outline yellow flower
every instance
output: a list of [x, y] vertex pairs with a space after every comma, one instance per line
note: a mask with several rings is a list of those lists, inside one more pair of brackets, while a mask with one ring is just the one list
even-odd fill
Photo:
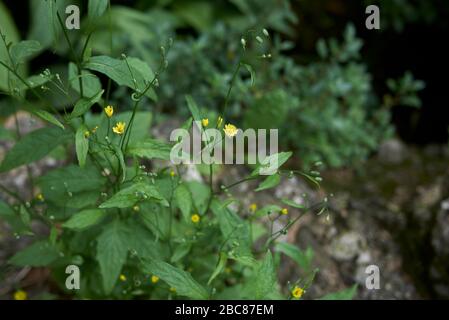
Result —
[[14, 293], [14, 300], [26, 300], [27, 298], [27, 294], [26, 292], [22, 290], [19, 290]]
[[140, 207], [137, 205], [136, 204], [133, 208], [133, 211], [138, 212], [140, 211]]
[[225, 125], [224, 129], [223, 129], [226, 135], [226, 136], [231, 137], [235, 137], [233, 136], [237, 135], [238, 131], [237, 127], [231, 124], [226, 124], [228, 125]]
[[253, 213], [257, 210], [257, 204], [253, 203], [249, 206], [249, 210]]
[[107, 117], [111, 118], [114, 112], [114, 110], [112, 106], [108, 105], [105, 109], [104, 107], [104, 111], [107, 116]]
[[154, 284], [158, 282], [159, 281], [159, 277], [158, 277], [154, 275], [151, 277], [151, 282]]
[[169, 292], [176, 293], [176, 288], [172, 287], [171, 286], [169, 290], [171, 291]]
[[202, 124], [203, 127], [207, 127], [209, 124], [209, 120], [206, 118], [201, 120]]
[[191, 221], [194, 223], [198, 223], [200, 220], [200, 216], [197, 214], [193, 214], [191, 217]]
[[122, 135], [124, 133], [126, 124], [123, 122], [117, 122], [115, 126], [112, 128], [113, 132], [119, 135]]
[[88, 137], [89, 139], [90, 133], [89, 131], [85, 131], [84, 133], [84, 137], [87, 139]]
[[120, 281], [125, 282], [127, 279], [125, 275], [123, 274], [122, 273], [119, 277]]
[[305, 291], [301, 288], [297, 286], [295, 286], [291, 292], [292, 296], [297, 299], [300, 299], [302, 296], [304, 292]]
[[217, 127], [220, 127], [221, 126], [223, 122], [223, 119], [220, 115], [217, 120]]
[[170, 176], [173, 177], [176, 175], [175, 171], [171, 170], [170, 172]]
[[281, 214], [286, 215], [288, 214], [288, 209], [287, 208], [283, 208], [281, 211]]
[[36, 197], [37, 200], [40, 201], [44, 201], [45, 199], [42, 193], [39, 193]]

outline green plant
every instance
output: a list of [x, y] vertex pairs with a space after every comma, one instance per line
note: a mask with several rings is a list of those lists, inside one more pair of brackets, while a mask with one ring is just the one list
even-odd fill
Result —
[[[65, 28], [57, 6], [49, 0], [45, 5], [52, 24], [59, 28], [48, 44], [64, 39], [71, 58], [67, 66], [67, 78], [46, 69], [39, 75], [22, 77], [20, 69], [41, 47], [37, 41], [27, 40], [12, 44], [2, 31], [2, 40], [8, 57], [0, 63], [7, 76], [7, 85], [2, 94], [18, 101], [24, 110], [45, 121], [48, 125], [22, 136], [17, 125], [17, 136], [5, 130], [4, 135], [17, 140], [0, 165], [1, 174], [38, 161], [58, 149], [62, 152], [62, 165], [37, 177], [29, 170], [29, 195], [0, 184], [1, 190], [10, 201], [0, 201], [0, 217], [12, 227], [17, 237], [30, 237], [33, 243], [13, 256], [8, 262], [16, 266], [49, 267], [61, 291], [79, 298], [144, 298], [163, 299], [181, 296], [196, 299], [257, 298], [299, 298], [312, 282], [316, 271], [311, 268], [311, 250], [304, 252], [295, 247], [277, 243], [278, 238], [307, 212], [323, 213], [327, 206], [327, 197], [317, 203], [296, 203], [284, 198], [282, 207], [272, 205], [258, 209], [254, 205], [246, 209], [231, 195], [232, 187], [250, 180], [261, 180], [258, 190], [273, 188], [283, 179], [300, 174], [318, 185], [321, 178], [316, 171], [310, 174], [278, 168], [273, 176], [260, 177], [258, 169], [267, 163], [261, 162], [249, 176], [228, 186], [216, 188], [213, 177], [215, 170], [212, 165], [207, 175], [209, 184], [184, 180], [184, 167], [169, 164], [172, 144], [148, 137], [152, 115], [150, 111], [157, 99], [158, 82], [168, 65], [168, 53], [172, 46], [171, 40], [160, 47], [160, 63], [155, 72], [144, 60], [122, 54], [119, 58], [108, 55], [90, 55], [94, 29], [90, 30], [82, 43], [75, 42]], [[306, 276], [282, 291], [276, 279], [280, 253], [286, 254], [307, 271]], [[218, 115], [227, 119], [228, 100], [240, 70], [244, 68], [254, 77], [251, 57], [243, 48]], [[64, 286], [67, 265], [78, 265], [81, 270], [81, 290], [70, 291]], [[111, 11], [108, 1], [102, 1], [104, 11], [89, 10], [90, 27], [94, 20], [106, 20]], [[193, 116], [184, 124], [188, 129], [194, 120], [207, 118], [190, 97], [187, 102]], [[112, 95], [125, 102], [130, 109], [109, 106]], [[34, 233], [31, 222], [37, 222], [45, 226], [46, 234]], [[273, 223], [286, 215], [286, 222], [280, 230], [273, 231]], [[277, 155], [281, 166], [293, 153], [282, 152]], [[51, 102], [55, 96], [67, 101], [58, 108]], [[264, 31], [247, 38], [266, 36]], [[101, 106], [100, 113], [93, 111], [96, 105]], [[264, 216], [270, 224], [261, 223]], [[104, 87], [99, 78], [106, 78]], [[111, 42], [110, 52], [115, 52]]]

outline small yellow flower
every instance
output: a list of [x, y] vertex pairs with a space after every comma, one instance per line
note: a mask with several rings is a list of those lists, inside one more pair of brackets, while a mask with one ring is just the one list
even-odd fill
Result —
[[169, 290], [171, 291], [169, 292], [176, 293], [176, 288], [172, 287], [171, 286]]
[[140, 207], [137, 205], [136, 204], [133, 208], [133, 211], [138, 212], [140, 211]]
[[89, 139], [90, 133], [89, 131], [85, 131], [84, 133], [84, 137], [87, 139], [88, 137]]
[[14, 293], [14, 300], [26, 300], [27, 298], [27, 294], [26, 292], [22, 290], [19, 290]]
[[202, 124], [203, 127], [207, 127], [209, 124], [209, 120], [206, 118], [201, 120]]
[[151, 282], [154, 284], [158, 282], [159, 281], [159, 277], [158, 277], [154, 275], [151, 277]]
[[253, 213], [257, 210], [257, 204], [253, 203], [249, 206], [249, 210]]
[[120, 281], [125, 282], [127, 279], [125, 275], [123, 274], [122, 273], [119, 277]]
[[287, 208], [283, 208], [281, 211], [281, 214], [286, 215], [288, 214], [288, 209]]
[[223, 122], [223, 119], [220, 115], [217, 120], [217, 127], [221, 127], [221, 126]]
[[226, 136], [231, 137], [235, 137], [233, 136], [237, 135], [238, 131], [237, 127], [231, 124], [226, 124], [228, 125], [225, 125], [224, 129], [223, 129], [226, 135]]
[[119, 135], [122, 135], [124, 133], [126, 124], [123, 122], [117, 122], [115, 126], [112, 128], [113, 132]]
[[94, 134], [95, 134], [98, 128], [98, 126], [96, 126], [90, 131]]
[[104, 107], [104, 111], [107, 116], [107, 117], [111, 118], [113, 116], [114, 110], [112, 106], [108, 105], [105, 109]]
[[170, 176], [173, 177], [176, 175], [175, 171], [171, 170], [170, 172]]
[[191, 217], [191, 221], [194, 223], [199, 223], [200, 219], [200, 216], [197, 214], [193, 214]]
[[305, 291], [301, 288], [297, 286], [295, 286], [291, 292], [292, 296], [297, 299], [300, 299], [302, 296], [304, 292]]
[[39, 193], [36, 197], [37, 200], [40, 201], [44, 201], [45, 199], [42, 193]]

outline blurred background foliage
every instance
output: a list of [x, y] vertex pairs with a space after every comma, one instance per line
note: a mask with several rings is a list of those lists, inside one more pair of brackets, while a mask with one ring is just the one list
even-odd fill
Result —
[[[398, 50], [411, 50], [413, 44], [405, 48], [398, 48], [394, 40], [408, 32], [410, 26], [432, 25], [437, 20], [445, 27], [441, 15], [447, 16], [447, 7], [440, 0], [422, 1], [354, 1], [234, 0], [175, 0], [141, 1], [113, 1], [109, 18], [97, 21], [87, 18], [87, 1], [74, 1], [83, 12], [82, 31], [68, 31], [74, 43], [83, 43], [90, 31], [96, 30], [87, 54], [106, 54], [118, 57], [124, 52], [147, 61], [153, 69], [157, 68], [160, 45], [172, 37], [175, 42], [168, 56], [170, 65], [166, 73], [161, 76], [157, 103], [149, 107], [155, 114], [155, 121], [163, 121], [170, 117], [181, 118], [188, 114], [184, 96], [190, 93], [204, 110], [217, 110], [222, 103], [241, 49], [240, 39], [242, 35], [252, 37], [248, 30], [260, 33], [263, 27], [269, 30], [271, 39], [261, 44], [250, 42], [247, 49], [254, 58], [251, 62], [256, 72], [254, 87], [248, 71], [241, 69], [230, 101], [228, 119], [243, 128], [280, 128], [281, 149], [293, 148], [298, 152], [301, 165], [306, 167], [318, 159], [331, 167], [353, 165], [368, 157], [382, 141], [394, 135], [396, 122], [400, 135], [412, 142], [420, 142], [414, 136], [425, 111], [420, 110], [422, 97], [426, 98], [424, 81], [415, 80], [412, 74], [427, 82], [420, 69], [406, 59], [398, 66], [388, 67], [399, 59], [393, 54]], [[30, 39], [39, 41], [44, 49], [34, 53], [35, 58], [22, 71], [24, 75], [39, 74], [44, 66], [50, 63], [52, 72], [67, 78], [69, 71], [63, 66], [69, 56], [69, 49], [61, 36], [57, 43], [52, 43], [53, 35], [59, 29], [50, 25], [45, 8], [45, 0], [22, 2], [4, 0], [0, 5], [1, 24], [9, 40]], [[369, 32], [365, 27], [365, 8], [368, 3], [381, 6], [382, 30]], [[440, 113], [429, 134], [430, 139], [447, 140], [447, 123]], [[112, 103], [123, 108], [129, 107], [127, 93], [119, 88], [111, 99]], [[14, 102], [1, 99], [0, 115], [4, 116], [15, 111]], [[60, 108], [69, 104], [55, 95], [52, 100]], [[58, 11], [63, 12], [69, 1], [57, 0]], [[257, 59], [261, 52], [271, 52], [271, 59]], [[0, 77], [0, 88], [6, 83], [3, 72]], [[392, 59], [385, 58], [391, 52]], [[432, 120], [424, 117], [428, 124]], [[1, 59], [6, 52], [0, 52]]]

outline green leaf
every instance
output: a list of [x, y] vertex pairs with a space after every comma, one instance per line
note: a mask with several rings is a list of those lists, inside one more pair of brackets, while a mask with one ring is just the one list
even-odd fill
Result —
[[[194, 121], [198, 121], [201, 122], [202, 118], [202, 117], [197, 105], [192, 96], [188, 95], [186, 95], [186, 99], [188, 107], [192, 115]], [[202, 128], [200, 127], [199, 127], [200, 129]]]
[[165, 262], [159, 260], [153, 259], [155, 260], [145, 260], [143, 264], [143, 269], [146, 273], [155, 275], [164, 281], [171, 287], [176, 289], [177, 294], [188, 297], [194, 299], [208, 299], [209, 295], [207, 291], [204, 287], [194, 280], [190, 274], [183, 270], [173, 266]]
[[[97, 76], [86, 70], [82, 70], [81, 77], [83, 85], [83, 92], [85, 97], [92, 97], [102, 90], [101, 83]], [[80, 85], [78, 69], [75, 63], [70, 62], [68, 68], [68, 77], [70, 85], [76, 92], [80, 93]]]
[[108, 0], [89, 0], [88, 5], [88, 15], [89, 19], [93, 21], [96, 19], [101, 17], [104, 13], [108, 7]]
[[268, 251], [263, 261], [259, 265], [258, 270], [257, 268], [255, 277], [251, 283], [251, 287], [255, 287], [254, 293], [255, 299], [263, 299], [272, 292], [275, 286], [276, 282], [276, 272], [274, 266], [272, 255], [270, 251]]
[[254, 86], [255, 82], [255, 72], [252, 66], [248, 64], [242, 63], [243, 66], [247, 69], [250, 74], [251, 78], [251, 86]]
[[193, 203], [192, 196], [189, 189], [188, 188], [185, 184], [181, 183], [182, 184], [179, 184], [175, 190], [175, 192], [174, 196], [176, 204], [181, 211], [185, 220], [188, 221], [190, 218], [193, 212], [192, 211]]
[[[20, 235], [23, 234], [32, 234], [29, 223], [23, 221], [23, 215], [20, 215], [16, 213], [13, 209], [0, 199], [0, 220], [5, 221], [8, 223], [14, 232]], [[22, 212], [22, 207], [20, 209]]]
[[275, 174], [267, 177], [263, 182], [259, 184], [258, 188], [255, 190], [256, 192], [272, 188], [276, 186], [280, 183], [280, 176], [279, 174]]
[[18, 141], [14, 146], [7, 154], [0, 167], [0, 172], [4, 172], [25, 164], [27, 164], [41, 159], [59, 145], [69, 140], [72, 136], [71, 134], [58, 128], [52, 127], [41, 128], [28, 134]]
[[356, 284], [351, 287], [341, 291], [333, 293], [328, 294], [320, 298], [319, 300], [352, 300], [356, 293], [357, 293], [357, 289], [358, 285]]
[[34, 40], [25, 40], [12, 45], [10, 50], [11, 56], [13, 60], [16, 65], [26, 62], [27, 60], [31, 58], [38, 53], [39, 53], [42, 48], [39, 42]]
[[33, 114], [44, 120], [57, 126], [64, 130], [65, 129], [62, 123], [54, 116], [50, 113], [44, 110], [40, 109], [38, 109], [33, 106], [34, 107], [25, 107], [25, 109], [30, 111]]
[[182, 243], [176, 247], [170, 260], [170, 262], [175, 263], [177, 262], [187, 255], [190, 251], [192, 246], [191, 243]]
[[210, 194], [210, 190], [209, 187], [202, 183], [195, 181], [190, 181], [192, 182], [187, 182], [187, 185], [191, 193], [195, 209], [197, 210], [199, 214], [204, 214], [207, 208], [207, 206]]
[[82, 230], [87, 228], [98, 223], [105, 215], [105, 211], [98, 209], [88, 209], [79, 212], [75, 214], [66, 222], [62, 226], [68, 229], [78, 230]]
[[134, 206], [137, 202], [152, 199], [159, 201], [168, 206], [168, 202], [164, 199], [155, 186], [147, 183], [136, 183], [136, 184], [121, 190], [106, 201], [101, 204], [99, 208], [128, 208]]
[[294, 245], [288, 243], [282, 242], [276, 244], [276, 250], [283, 253], [295, 261], [303, 270], [307, 272], [310, 269], [314, 254], [313, 250], [309, 247], [306, 252], [304, 252]]
[[215, 278], [223, 271], [226, 265], [227, 259], [227, 254], [223, 252], [220, 252], [219, 260], [214, 270], [209, 279], [207, 284], [210, 285]]
[[121, 168], [122, 173], [122, 177], [121, 181], [124, 182], [126, 178], [126, 166], [124, 154], [119, 146], [115, 144], [111, 144], [112, 149], [113, 149], [115, 154], [118, 159], [120, 168]]
[[18, 266], [29, 266], [38, 267], [47, 266], [59, 258], [59, 252], [57, 248], [46, 241], [38, 241], [27, 247], [13, 256], [8, 262], [12, 264]]
[[86, 130], [88, 132], [87, 128], [83, 125], [82, 125], [76, 130], [75, 141], [76, 151], [77, 157], [80, 167], [84, 167], [85, 165], [88, 152], [89, 148], [89, 139], [85, 135]]
[[282, 202], [287, 205], [295, 208], [301, 209], [305, 209], [305, 206], [301, 204], [299, 204], [291, 200], [283, 198], [284, 199], [281, 199]]
[[138, 141], [134, 143], [128, 147], [127, 152], [128, 153], [135, 156], [149, 159], [153, 159], [170, 160], [170, 154], [172, 147], [171, 145], [161, 141], [153, 139], [147, 139], [143, 141]]
[[[138, 89], [143, 90], [146, 86], [145, 81], [151, 81], [149, 74], [142, 74], [147, 70], [148, 72], [149, 66], [143, 70], [136, 69], [133, 65], [137, 65], [141, 66], [137, 59], [133, 58], [128, 58], [129, 69], [124, 59], [123, 61], [106, 56], [96, 56], [90, 58], [88, 62], [83, 66], [87, 69], [99, 72], [106, 75], [120, 86], [126, 86], [134, 90]], [[155, 101], [157, 99], [154, 90], [151, 88], [146, 92], [146, 96]], [[134, 83], [133, 79], [137, 80]]]
[[[1, 29], [4, 35], [6, 35], [6, 41], [12, 43], [17, 43], [20, 39], [19, 33], [14, 22], [14, 21], [7, 8], [3, 3], [3, 1], [0, 1], [0, 13]], [[0, 65], [0, 90], [9, 90], [8, 80], [11, 73], [7, 71], [4, 67]], [[2, 42], [0, 48], [0, 61], [4, 62], [9, 61], [8, 52]]]
[[292, 152], [281, 152], [269, 156], [264, 159], [263, 160], [260, 165], [257, 166], [255, 170], [251, 173], [251, 176], [262, 175], [268, 175], [276, 173], [279, 168], [280, 167], [292, 156]]
[[265, 216], [271, 214], [279, 213], [282, 209], [282, 208], [276, 205], [268, 205], [256, 211], [255, 216], [256, 217], [260, 217]]
[[69, 118], [73, 118], [81, 116], [86, 112], [96, 103], [101, 99], [102, 95], [104, 92], [104, 90], [102, 90], [98, 92], [93, 96], [89, 98], [82, 98], [76, 103], [74, 108]]
[[76, 208], [82, 208], [88, 205], [94, 205], [99, 197], [102, 189], [107, 180], [99, 172], [94, 166], [86, 166], [82, 168], [76, 165], [71, 165], [53, 170], [41, 177], [37, 181], [47, 202], [51, 202], [63, 207]]
[[103, 287], [106, 294], [110, 293], [114, 287], [117, 280], [126, 261], [128, 249], [127, 241], [129, 233], [126, 227], [121, 223], [114, 221], [105, 227], [104, 231], [100, 235], [97, 240], [97, 249], [96, 258], [99, 263], [103, 282]]

